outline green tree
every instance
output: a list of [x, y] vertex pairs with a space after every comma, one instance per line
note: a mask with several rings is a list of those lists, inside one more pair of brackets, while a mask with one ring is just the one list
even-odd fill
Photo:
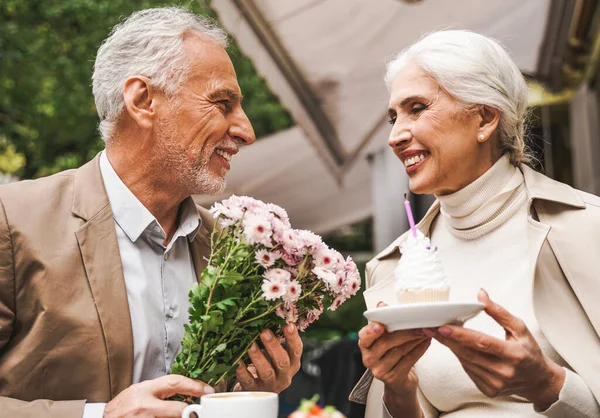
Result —
[[[0, 0], [0, 169], [27, 178], [43, 176], [65, 169], [79, 166], [93, 157], [103, 146], [97, 131], [97, 118], [91, 90], [92, 67], [97, 49], [112, 27], [134, 11], [146, 8], [182, 4], [166, 1], [142, 0]], [[234, 42], [229, 51], [238, 75], [240, 85], [245, 96], [244, 106], [259, 138], [292, 126], [291, 118]], [[216, 17], [208, 3], [197, 0], [182, 5], [195, 12]]]

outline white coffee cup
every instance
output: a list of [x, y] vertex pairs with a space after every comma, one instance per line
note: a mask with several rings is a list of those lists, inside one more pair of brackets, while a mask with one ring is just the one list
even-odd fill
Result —
[[182, 414], [182, 418], [191, 418], [191, 413], [196, 413], [199, 418], [277, 418], [278, 414], [278, 394], [269, 392], [226, 392], [201, 396], [201, 405], [196, 404], [190, 405], [185, 408]]

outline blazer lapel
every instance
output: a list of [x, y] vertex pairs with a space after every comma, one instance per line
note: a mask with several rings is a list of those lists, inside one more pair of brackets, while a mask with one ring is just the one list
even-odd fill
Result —
[[86, 222], [75, 234], [80, 247], [83, 262], [105, 340], [111, 396], [113, 398], [132, 384], [133, 364], [133, 336], [126, 289], [114, 222], [110, 206], [101, 175], [98, 155], [95, 159], [78, 169], [75, 178], [73, 207], [72, 212]]
[[209, 211], [197, 205], [198, 212], [201, 219], [201, 224], [197, 234], [191, 242], [190, 248], [196, 276], [198, 282], [200, 282], [201, 274], [204, 269], [208, 265], [208, 261], [210, 257], [211, 245], [211, 235], [214, 224], [213, 218]]

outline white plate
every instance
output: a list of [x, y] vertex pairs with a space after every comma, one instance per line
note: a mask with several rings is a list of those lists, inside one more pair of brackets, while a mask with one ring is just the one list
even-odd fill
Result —
[[387, 306], [368, 310], [363, 314], [369, 321], [382, 323], [389, 332], [407, 329], [437, 327], [446, 324], [455, 324], [462, 325], [464, 322], [473, 317], [483, 310], [484, 305], [480, 303], [431, 302], [433, 303], [422, 303], [402, 304]]

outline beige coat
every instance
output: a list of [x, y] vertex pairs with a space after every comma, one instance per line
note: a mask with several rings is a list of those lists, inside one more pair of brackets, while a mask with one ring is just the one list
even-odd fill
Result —
[[[97, 158], [78, 169], [66, 171], [47, 178], [0, 186], [0, 416], [18, 418], [32, 417], [81, 418], [85, 402], [108, 402], [132, 383], [133, 361], [132, 331], [126, 290], [113, 218]], [[209, 230], [212, 226], [212, 218], [206, 210], [199, 208], [203, 224], [190, 246], [197, 276], [202, 272], [210, 251]]]
[[[600, 198], [574, 189], [564, 184], [555, 181], [524, 166], [522, 168], [529, 199], [528, 233], [530, 240], [530, 260], [535, 260], [532, 304], [541, 329], [554, 348], [585, 381], [596, 398], [600, 399]], [[367, 264], [365, 300], [368, 308], [374, 308], [379, 301], [395, 303], [392, 275], [400, 255], [398, 248], [406, 238], [405, 233]], [[351, 395], [351, 400], [367, 402], [366, 418], [381, 418], [383, 383], [372, 379], [372, 375], [363, 377]], [[428, 236], [431, 226], [440, 209], [437, 201], [417, 227]]]

